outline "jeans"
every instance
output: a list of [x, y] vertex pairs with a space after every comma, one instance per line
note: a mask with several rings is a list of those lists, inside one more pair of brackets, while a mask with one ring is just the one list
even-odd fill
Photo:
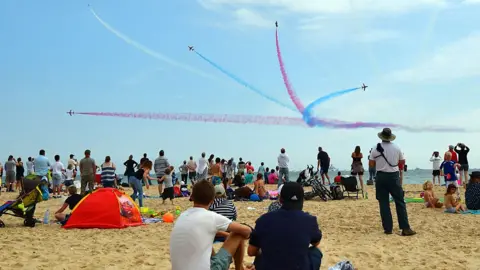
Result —
[[399, 172], [377, 172], [377, 176], [375, 185], [376, 187], [376, 198], [379, 202], [380, 213], [383, 227], [385, 232], [389, 232], [393, 231], [393, 221], [390, 206], [389, 197], [390, 193], [395, 202], [398, 221], [400, 229], [409, 229], [410, 227], [406, 208], [406, 204], [404, 200], [404, 192], [400, 184]]
[[279, 171], [279, 175], [278, 186], [282, 185], [284, 183], [283, 181], [283, 177], [285, 177], [285, 183], [289, 181], [289, 169], [287, 168], [280, 168]]
[[373, 180], [372, 181], [376, 178], [376, 168], [374, 167], [369, 167], [369, 180]]
[[[310, 263], [310, 265], [309, 269], [315, 270], [319, 270], [320, 269], [323, 256], [323, 253], [316, 247], [311, 246], [308, 250], [308, 255]], [[262, 261], [263, 263], [262, 256], [263, 255], [259, 255], [255, 257], [254, 264], [257, 269], [266, 269], [266, 267], [261, 267]]]
[[[133, 193], [131, 196], [131, 197], [134, 201], [138, 198], [139, 203], [139, 207], [143, 207], [143, 190], [142, 181], [137, 178], [134, 176], [130, 176], [129, 179], [129, 183], [132, 187], [133, 189]], [[138, 196], [137, 194], [138, 192]]]

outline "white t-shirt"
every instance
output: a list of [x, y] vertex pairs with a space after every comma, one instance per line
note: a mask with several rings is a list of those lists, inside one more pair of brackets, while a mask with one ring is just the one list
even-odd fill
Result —
[[393, 143], [386, 142], [382, 142], [381, 144], [384, 150], [384, 155], [390, 164], [396, 167], [391, 167], [376, 149], [376, 146], [374, 146], [370, 155], [370, 160], [374, 160], [376, 164], [376, 172], [398, 172], [399, 170], [398, 164], [400, 160], [404, 160], [403, 154], [399, 147]]
[[212, 211], [209, 211], [203, 208], [196, 208], [195, 207], [187, 210], [180, 215], [176, 221], [170, 237], [170, 255], [172, 266], [172, 270], [210, 270], [210, 261], [214, 238], [217, 232], [227, 230], [232, 221], [227, 218]]
[[440, 170], [440, 166], [443, 160], [439, 155], [438, 157], [432, 156], [430, 160], [433, 164], [433, 170]]
[[64, 170], [64, 166], [62, 162], [58, 161], [51, 165], [52, 174], [58, 175], [62, 175], [62, 171]]
[[67, 169], [66, 172], [66, 180], [73, 180], [73, 175], [74, 171], [72, 170]]
[[206, 158], [200, 158], [198, 162], [197, 173], [202, 174], [207, 167], [208, 166], [208, 162]]

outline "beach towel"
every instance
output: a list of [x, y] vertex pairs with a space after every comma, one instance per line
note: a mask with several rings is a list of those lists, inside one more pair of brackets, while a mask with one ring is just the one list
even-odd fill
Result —
[[158, 218], [142, 218], [142, 222], [145, 224], [151, 224], [155, 223], [162, 222], [162, 220]]
[[480, 215], [480, 210], [467, 210], [463, 212], [461, 213], [463, 214], [469, 214]]

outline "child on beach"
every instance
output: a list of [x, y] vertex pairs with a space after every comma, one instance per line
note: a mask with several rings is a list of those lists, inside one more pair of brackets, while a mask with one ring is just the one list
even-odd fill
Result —
[[426, 181], [423, 185], [424, 194], [424, 198], [425, 206], [428, 208], [441, 208], [443, 207], [443, 203], [439, 202], [439, 199], [435, 197], [435, 195], [433, 189], [433, 185], [431, 181]]
[[278, 175], [276, 174], [274, 169], [271, 169], [269, 176], [268, 174], [268, 179], [267, 179], [269, 184], [275, 184], [278, 180]]
[[341, 172], [338, 172], [336, 177], [334, 179], [334, 183], [339, 184], [341, 183]]
[[74, 184], [75, 173], [73, 164], [68, 164], [67, 168], [65, 172], [65, 175], [66, 179], [64, 183], [65, 187], [69, 188], [68, 187]]
[[258, 173], [257, 176], [257, 178], [254, 183], [254, 193], [258, 195], [260, 199], [268, 199], [269, 195], [265, 187], [265, 182], [263, 179], [263, 175], [262, 173]]
[[[445, 155], [445, 161], [442, 162], [440, 166], [441, 173], [444, 177], [445, 181], [446, 188], [447, 187], [451, 184], [452, 184], [457, 187], [458, 187], [457, 176], [456, 171], [460, 166], [461, 165], [452, 161], [452, 154], [448, 151]], [[457, 199], [460, 197], [457, 189]]]
[[457, 186], [453, 184], [449, 184], [451, 185], [448, 185], [447, 191], [445, 194], [445, 199], [444, 199], [446, 211], [444, 212], [451, 213], [458, 213], [461, 211], [466, 211], [465, 206], [461, 205], [458, 199], [453, 196], [457, 191]]
[[171, 167], [169, 167], [165, 169], [165, 175], [159, 180], [159, 184], [163, 183], [164, 187], [163, 192], [161, 195], [161, 196], [163, 200], [163, 204], [165, 204], [166, 199], [169, 198], [173, 206], [174, 192], [174, 190], [172, 178], [172, 174], [171, 176], [172, 171]]

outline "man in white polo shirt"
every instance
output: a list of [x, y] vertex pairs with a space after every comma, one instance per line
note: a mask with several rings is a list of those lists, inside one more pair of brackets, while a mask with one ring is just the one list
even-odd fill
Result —
[[380, 213], [385, 234], [393, 234], [393, 221], [390, 206], [389, 197], [390, 193], [395, 202], [399, 226], [402, 231], [402, 236], [410, 236], [416, 234], [410, 227], [406, 208], [406, 204], [404, 200], [404, 192], [400, 183], [399, 166], [405, 164], [405, 159], [400, 148], [391, 142], [397, 137], [392, 132], [390, 128], [385, 128], [378, 135], [382, 142], [377, 144], [373, 149], [370, 155], [370, 166], [375, 165], [377, 173], [376, 176], [376, 197], [379, 202]]

